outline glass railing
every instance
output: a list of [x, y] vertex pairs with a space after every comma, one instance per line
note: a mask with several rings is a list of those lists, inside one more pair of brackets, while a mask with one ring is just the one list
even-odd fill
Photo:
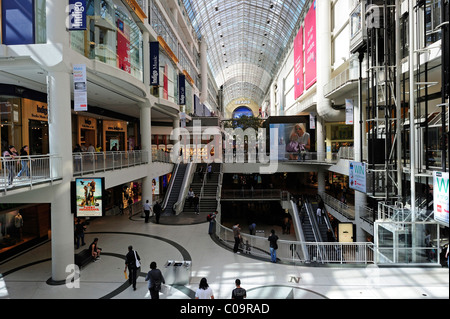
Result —
[[38, 155], [34, 156], [18, 156], [13, 159], [9, 157], [1, 157], [0, 193], [2, 191], [6, 192], [13, 189], [32, 186], [34, 185], [52, 181], [62, 179], [62, 160], [60, 156], [46, 155]]
[[110, 152], [85, 152], [73, 153], [74, 176], [97, 173], [112, 170], [122, 169], [149, 163], [149, 151], [112, 151]]

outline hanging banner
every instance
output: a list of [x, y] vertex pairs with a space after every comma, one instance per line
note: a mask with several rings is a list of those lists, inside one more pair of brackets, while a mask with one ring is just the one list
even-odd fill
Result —
[[178, 104], [181, 105], [186, 105], [186, 78], [184, 74], [179, 74], [178, 85], [179, 86], [178, 89], [179, 95], [178, 93], [179, 99]]
[[68, 26], [67, 26], [69, 31], [75, 31], [86, 30], [86, 0], [69, 0], [69, 7]]
[[294, 65], [295, 87], [295, 99], [299, 98], [303, 94], [304, 90], [304, 84], [303, 61], [303, 28], [301, 27], [294, 41]]
[[86, 69], [86, 65], [82, 64], [74, 64], [73, 67], [73, 72], [74, 94], [74, 111], [87, 111], [87, 88]]
[[311, 112], [310, 115], [310, 129], [315, 129], [315, 122], [316, 114], [313, 112]]
[[366, 168], [365, 163], [351, 161], [349, 164], [349, 184], [352, 189], [359, 191], [363, 193], [366, 193], [366, 182], [367, 178], [366, 173]]
[[448, 226], [449, 224], [449, 173], [439, 172], [433, 171], [433, 192], [434, 214], [434, 219], [438, 222], [442, 223]]
[[119, 69], [123, 70], [126, 72], [131, 73], [130, 52], [130, 30], [128, 26], [122, 20], [118, 19], [116, 20], [117, 27], [117, 57], [118, 65]]
[[307, 89], [311, 87], [316, 81], [317, 77], [317, 73], [316, 44], [316, 1], [314, 1], [310, 9], [305, 18], [305, 81], [305, 88]]
[[150, 85], [157, 86], [159, 86], [159, 42], [150, 42]]
[[349, 99], [347, 99], [345, 100], [346, 110], [346, 124], [348, 125], [352, 125], [354, 124], [353, 117], [354, 119], [354, 115], [353, 110], [354, 112], [353, 100]]

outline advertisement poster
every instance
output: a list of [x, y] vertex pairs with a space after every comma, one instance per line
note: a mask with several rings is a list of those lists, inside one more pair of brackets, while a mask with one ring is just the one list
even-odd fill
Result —
[[346, 110], [346, 124], [349, 125], [353, 125], [354, 123], [353, 118], [354, 116], [353, 111], [354, 109], [353, 104], [353, 100], [349, 99], [347, 99], [345, 100]]
[[433, 191], [434, 213], [434, 219], [438, 222], [449, 225], [449, 173], [439, 172], [433, 171]]
[[76, 217], [102, 217], [104, 212], [103, 201], [102, 199], [104, 187], [104, 178], [77, 178], [75, 182], [76, 206]]
[[316, 68], [317, 64], [316, 57], [316, 1], [314, 1], [310, 9], [305, 18], [305, 62], [305, 88], [307, 89], [311, 87], [316, 81], [317, 77], [317, 72]]
[[82, 64], [74, 64], [73, 67], [73, 72], [74, 94], [74, 111], [87, 111], [87, 86], [86, 69], [86, 65]]
[[152, 179], [152, 194], [155, 195], [159, 195], [160, 193], [160, 188], [159, 177], [155, 177], [157, 178]]
[[304, 84], [303, 61], [303, 27], [301, 27], [294, 41], [294, 65], [295, 87], [295, 99], [299, 98], [304, 92]]
[[129, 31], [127, 27], [121, 19], [117, 19], [117, 55], [118, 67], [126, 72], [131, 73], [130, 54], [130, 50]]
[[366, 180], [367, 180], [365, 163], [351, 161], [349, 164], [350, 168], [349, 169], [349, 182], [350, 188], [359, 191], [363, 193], [366, 193]]

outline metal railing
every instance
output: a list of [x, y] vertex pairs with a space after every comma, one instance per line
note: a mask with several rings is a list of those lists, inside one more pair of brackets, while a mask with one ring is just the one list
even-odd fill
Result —
[[7, 191], [15, 188], [32, 186], [39, 183], [50, 182], [55, 180], [62, 179], [62, 158], [54, 155], [36, 155], [34, 156], [18, 156], [13, 159], [9, 157], [1, 157], [0, 191]]
[[[351, 264], [366, 264], [374, 262], [373, 243], [340, 243], [336, 242], [330, 243], [317, 243], [294, 241], [278, 240], [277, 258], [283, 262], [296, 263], [309, 263], [313, 262], [324, 263]], [[265, 259], [270, 260], [270, 254], [268, 236], [260, 237], [241, 233], [242, 241], [240, 248], [241, 253], [250, 255]], [[216, 222], [216, 234], [221, 243], [230, 248], [234, 247], [234, 235], [232, 230]], [[304, 248], [308, 252], [302, 252]]]
[[74, 176], [97, 173], [106, 171], [126, 168], [149, 163], [149, 151], [122, 151], [100, 152], [85, 152], [73, 153], [73, 158]]

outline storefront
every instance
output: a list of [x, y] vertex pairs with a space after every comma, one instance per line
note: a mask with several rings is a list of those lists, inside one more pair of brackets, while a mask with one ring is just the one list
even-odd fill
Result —
[[28, 205], [2, 204], [0, 214], [0, 261], [5, 259], [43, 241], [47, 240], [50, 236], [50, 204]]
[[123, 121], [103, 121], [103, 143], [105, 151], [124, 151], [128, 149], [127, 141], [128, 143], [127, 134], [127, 122]]
[[78, 144], [82, 147], [87, 148], [91, 145], [95, 147], [98, 145], [97, 136], [97, 119], [89, 117], [78, 116]]

